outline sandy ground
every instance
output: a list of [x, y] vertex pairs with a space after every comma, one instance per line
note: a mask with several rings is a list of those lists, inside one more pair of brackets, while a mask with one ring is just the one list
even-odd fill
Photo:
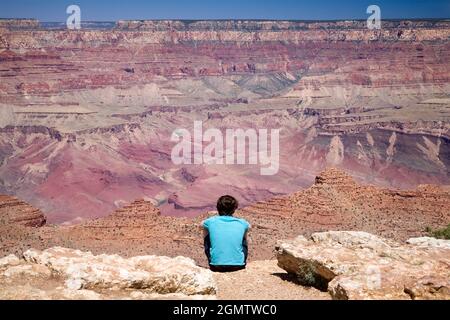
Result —
[[301, 286], [295, 283], [293, 278], [288, 275], [285, 271], [278, 267], [276, 260], [267, 260], [265, 261], [257, 261], [249, 263], [247, 269], [232, 273], [215, 273], [214, 276], [218, 286], [218, 291], [217, 298], [220, 300], [322, 300], [331, 299], [330, 295], [326, 292], [322, 292], [314, 288], [309, 288]]

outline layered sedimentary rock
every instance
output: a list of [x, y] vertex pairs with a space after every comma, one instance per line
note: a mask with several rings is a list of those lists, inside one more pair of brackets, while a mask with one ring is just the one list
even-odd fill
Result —
[[46, 220], [44, 214], [39, 210], [20, 200], [14, 197], [6, 196], [0, 196], [0, 218], [2, 225], [13, 224], [28, 227], [40, 227], [46, 224]]
[[[336, 169], [329, 169], [317, 177], [315, 185], [308, 189], [288, 196], [278, 197], [240, 209], [235, 215], [249, 221], [252, 226], [249, 236], [250, 246], [249, 261], [273, 259], [273, 249], [279, 240], [293, 238], [301, 234], [308, 236], [317, 232], [348, 230], [369, 232], [376, 235], [402, 242], [414, 237], [428, 236], [428, 229], [436, 230], [447, 226], [450, 220], [449, 203], [450, 199], [448, 187], [424, 186], [412, 191], [399, 191], [358, 184], [348, 175]], [[0, 255], [14, 254], [21, 255], [30, 248], [43, 249], [57, 246], [93, 252], [94, 255], [109, 254], [118, 254], [124, 257], [151, 255], [176, 257], [181, 256], [191, 257], [199, 264], [206, 267], [208, 263], [204, 254], [201, 221], [217, 213], [211, 212], [192, 219], [164, 216], [152, 201], [138, 200], [106, 217], [87, 221], [80, 221], [75, 225], [67, 226], [31, 228], [9, 224], [0, 226]], [[417, 246], [425, 246], [431, 243], [439, 243], [439, 240], [416, 239]]]
[[[217, 197], [226, 193], [234, 194], [246, 205], [311, 186], [316, 175], [328, 165], [337, 166], [348, 171], [360, 182], [401, 189], [414, 188], [421, 184], [449, 184], [449, 88], [449, 21], [384, 21], [382, 31], [371, 31], [360, 21], [320, 22], [241, 21], [121, 21], [112, 26], [89, 24], [79, 31], [64, 30], [64, 26], [37, 25], [35, 21], [1, 21], [0, 35], [0, 192], [19, 196], [47, 213], [49, 221], [59, 223], [106, 216], [122, 206], [140, 198], [148, 199], [160, 206], [163, 213], [178, 216], [196, 216], [212, 209]], [[280, 148], [280, 170], [276, 176], [264, 177], [259, 174], [259, 166], [174, 165], [171, 160], [172, 132], [181, 128], [192, 130], [194, 120], [202, 120], [206, 129], [281, 129]]]
[[281, 243], [278, 248], [278, 265], [288, 272], [296, 275], [301, 283], [318, 287], [328, 291], [334, 299], [344, 300], [379, 299], [450, 299], [450, 249], [441, 247], [405, 245], [401, 245], [364, 232], [331, 232], [325, 233], [313, 234], [310, 241], [301, 236], [294, 240]]
[[31, 28], [31, 29], [35, 29], [40, 27], [40, 24], [38, 20], [34, 19], [0, 19], [0, 28], [4, 28], [12, 30], [17, 30]]

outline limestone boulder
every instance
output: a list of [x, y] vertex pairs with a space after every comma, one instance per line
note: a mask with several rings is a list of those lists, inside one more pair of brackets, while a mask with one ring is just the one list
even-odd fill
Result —
[[42, 251], [29, 250], [24, 253], [24, 259], [29, 263], [45, 266], [53, 272], [65, 279], [65, 286], [70, 290], [123, 289], [139, 289], [161, 294], [178, 293], [188, 295], [210, 295], [215, 294], [216, 288], [211, 271], [197, 266], [193, 260], [182, 257], [173, 258], [154, 256], [145, 256], [126, 259], [116, 255], [103, 255], [95, 256], [91, 253], [77, 250], [56, 247]]

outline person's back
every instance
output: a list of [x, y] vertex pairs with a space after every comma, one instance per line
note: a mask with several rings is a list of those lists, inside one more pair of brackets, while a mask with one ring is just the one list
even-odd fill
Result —
[[205, 231], [205, 251], [209, 261], [210, 266], [213, 271], [233, 271], [245, 268], [247, 259], [248, 252], [246, 235], [250, 226], [248, 222], [243, 219], [236, 218], [232, 216], [238, 206], [237, 200], [230, 196], [225, 196], [220, 198], [217, 204], [219, 215], [205, 220], [202, 225]]

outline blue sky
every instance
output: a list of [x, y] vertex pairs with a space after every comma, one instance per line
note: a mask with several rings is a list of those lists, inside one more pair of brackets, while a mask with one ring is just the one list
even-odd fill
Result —
[[164, 0], [160, 1], [148, 0], [19, 0], [0, 0], [0, 18], [36, 18], [42, 21], [58, 22], [67, 20], [66, 7], [72, 3], [81, 6], [82, 20], [87, 21], [115, 21], [121, 19], [277, 19], [310, 20], [357, 19], [367, 19], [366, 8], [372, 4], [380, 5], [383, 19], [397, 18], [450, 18], [450, 0], [325, 0], [186, 0]]

